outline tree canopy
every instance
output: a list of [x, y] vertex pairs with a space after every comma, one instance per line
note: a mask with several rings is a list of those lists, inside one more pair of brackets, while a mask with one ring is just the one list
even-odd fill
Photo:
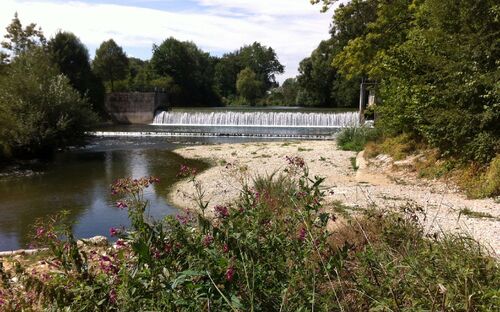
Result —
[[[495, 0], [422, 0], [418, 1], [408, 0], [385, 1], [381, 0], [353, 0], [335, 10], [331, 34], [341, 48], [334, 53], [330, 67], [348, 79], [365, 78], [377, 83], [380, 119], [377, 124], [389, 135], [404, 133], [438, 148], [442, 154], [480, 163], [486, 163], [500, 152], [500, 95], [498, 82], [500, 77], [500, 5]], [[304, 74], [313, 72], [312, 60], [308, 60], [303, 63], [302, 79], [308, 82], [314, 80]], [[321, 2], [325, 9], [335, 1], [314, 0], [315, 4]]]
[[105, 92], [104, 87], [100, 79], [92, 72], [88, 50], [78, 37], [72, 33], [59, 31], [48, 43], [48, 49], [53, 61], [58, 67], [60, 72], [68, 78], [72, 86], [79, 92], [82, 97], [87, 97], [89, 101], [99, 113], [104, 114], [104, 100]]
[[95, 72], [103, 81], [110, 83], [110, 90], [114, 92], [114, 82], [126, 78], [128, 69], [128, 59], [125, 53], [121, 47], [117, 45], [113, 39], [103, 42], [96, 51], [92, 65]]

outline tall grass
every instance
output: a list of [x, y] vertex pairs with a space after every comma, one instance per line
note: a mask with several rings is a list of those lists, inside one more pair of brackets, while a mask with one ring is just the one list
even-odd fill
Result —
[[358, 127], [344, 129], [338, 134], [336, 140], [338, 145], [340, 149], [345, 150], [354, 151], [358, 152], [363, 150], [366, 144], [371, 141], [374, 141], [380, 137], [379, 131], [376, 128]]

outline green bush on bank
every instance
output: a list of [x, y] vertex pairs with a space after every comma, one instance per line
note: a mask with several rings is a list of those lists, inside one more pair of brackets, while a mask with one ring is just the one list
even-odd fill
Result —
[[[208, 216], [208, 203], [203, 200], [203, 192], [191, 169], [183, 167], [182, 171], [194, 184], [199, 196], [200, 211], [159, 222], [146, 221], [144, 214], [147, 206], [142, 197], [144, 189], [157, 181], [152, 178], [119, 180], [113, 186], [114, 193], [126, 197], [119, 202], [120, 207], [128, 209], [132, 227], [128, 232], [111, 229], [120, 236], [115, 248], [102, 253], [78, 247], [67, 228], [61, 232], [55, 221], [37, 228], [37, 237], [51, 248], [55, 260], [49, 263], [58, 269], [42, 274], [18, 268], [16, 276], [32, 296], [25, 296], [9, 283], [13, 274], [0, 269], [0, 304], [4, 311], [16, 311], [37, 305], [44, 309], [74, 311], [143, 311], [147, 310], [174, 311], [401, 311], [411, 310], [490, 311], [500, 304], [500, 276], [498, 264], [481, 245], [468, 237], [453, 235], [427, 237], [417, 221], [422, 214], [418, 207], [403, 206], [404, 213], [387, 213], [368, 211], [336, 226], [339, 217], [323, 204], [322, 178], [311, 178], [301, 158], [288, 158], [289, 164], [285, 173], [256, 178], [253, 184], [244, 186], [239, 199], [232, 206], [214, 206], [214, 216]], [[68, 240], [62, 241], [56, 238], [64, 232]]]
[[379, 139], [380, 133], [377, 128], [359, 127], [354, 127], [350, 128], [345, 128], [337, 135], [336, 140], [337, 144], [342, 150], [346, 150], [359, 152], [362, 151], [367, 143]]
[[68, 78], [58, 72], [57, 68], [51, 61], [49, 56], [40, 48], [34, 48], [15, 58], [12, 63], [6, 66], [5, 71], [0, 77], [0, 146], [4, 157], [31, 157], [49, 153], [55, 149], [78, 144], [83, 141], [85, 132], [96, 120], [96, 116], [87, 100], [82, 98], [76, 90], [71, 87]]

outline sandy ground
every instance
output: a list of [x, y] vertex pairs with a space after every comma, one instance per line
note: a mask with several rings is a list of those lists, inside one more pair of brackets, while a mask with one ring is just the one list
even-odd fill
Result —
[[[428, 233], [443, 232], [467, 233], [491, 248], [496, 255], [500, 255], [500, 202], [491, 199], [477, 200], [469, 200], [454, 187], [442, 182], [417, 179], [414, 173], [403, 170], [393, 171], [391, 160], [383, 157], [372, 163], [367, 163], [359, 153], [338, 150], [333, 141], [299, 141], [295, 142], [264, 142], [236, 144], [204, 145], [177, 149], [175, 152], [187, 158], [206, 159], [215, 165], [198, 175], [197, 180], [204, 192], [204, 200], [209, 202], [209, 211], [216, 205], [230, 203], [236, 199], [243, 183], [248, 182], [256, 175], [270, 174], [284, 169], [287, 164], [286, 157], [300, 156], [304, 159], [310, 170], [311, 175], [326, 177], [324, 185], [327, 189], [327, 201], [340, 200], [354, 210], [365, 207], [374, 206], [384, 209], [399, 209], [403, 207], [421, 207], [425, 212], [424, 224]], [[181, 208], [196, 209], [197, 206], [193, 199], [195, 189], [192, 182], [182, 181], [172, 187], [170, 199], [173, 204]], [[471, 217], [460, 212], [465, 208], [490, 215], [491, 217]], [[357, 170], [353, 168], [351, 158], [356, 158]]]

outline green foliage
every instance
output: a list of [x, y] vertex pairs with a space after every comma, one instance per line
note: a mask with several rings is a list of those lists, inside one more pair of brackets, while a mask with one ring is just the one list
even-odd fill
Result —
[[201, 50], [193, 42], [182, 42], [171, 37], [158, 46], [154, 46], [151, 64], [154, 71], [158, 78], [167, 77], [171, 77], [180, 92], [180, 103], [174, 103], [174, 105], [212, 105], [219, 102], [218, 98], [213, 89], [214, 61], [209, 55]]
[[59, 74], [57, 67], [51, 61], [50, 57], [41, 48], [34, 48], [16, 57], [7, 68], [5, 75], [0, 75], [0, 117], [0, 142], [4, 151], [18, 157], [28, 157], [50, 152], [56, 149], [81, 143], [84, 137], [84, 133], [95, 120], [95, 115], [92, 111], [86, 99], [82, 98], [77, 91], [72, 88], [68, 79], [63, 75]]
[[247, 103], [251, 105], [255, 105], [255, 100], [262, 94], [260, 94], [262, 87], [261, 81], [257, 79], [257, 75], [249, 68], [245, 68], [245, 69], [241, 71], [238, 75], [236, 84], [238, 93]]
[[427, 0], [419, 1], [401, 0], [389, 2], [371, 0], [367, 1], [353, 1], [335, 11], [333, 32], [340, 41], [346, 43], [343, 49], [334, 56], [333, 63], [340, 73], [349, 77], [362, 76], [378, 82], [379, 105], [378, 110], [380, 118], [377, 124], [386, 134], [395, 136], [406, 133], [439, 149], [442, 155], [487, 164], [500, 149], [500, 100], [498, 86], [500, 74], [498, 63], [500, 52], [498, 41], [499, 30], [498, 5], [493, 1], [449, 1]]
[[254, 72], [258, 81], [260, 82], [260, 96], [262, 96], [270, 89], [277, 86], [275, 79], [275, 74], [280, 74], [284, 72], [284, 66], [280, 63], [274, 50], [270, 47], [264, 46], [257, 42], [255, 42], [251, 45], [242, 46], [239, 50], [225, 54], [216, 63], [214, 77], [215, 88], [221, 97], [229, 99], [234, 98], [237, 93], [236, 85], [239, 73], [244, 69], [248, 68]]
[[492, 160], [486, 168], [478, 168], [477, 166], [471, 165], [467, 166], [466, 168], [459, 171], [458, 183], [466, 192], [469, 197], [475, 198], [479, 198], [500, 196], [500, 154], [497, 154]]
[[361, 127], [345, 128], [338, 134], [336, 140], [337, 144], [342, 150], [346, 150], [359, 152], [363, 150], [368, 142], [372, 142], [376, 140], [380, 137], [380, 133], [377, 129], [371, 128]]
[[89, 101], [92, 105], [95, 111], [104, 116], [104, 106], [105, 90], [101, 80], [92, 72], [89, 57], [88, 51], [84, 44], [72, 33], [59, 31], [48, 43], [48, 50], [52, 57], [53, 62], [58, 65], [60, 72], [68, 78], [72, 86], [79, 92], [82, 97], [87, 97]]
[[[321, 42], [311, 55], [300, 63], [298, 80], [300, 89], [299, 88], [298, 104], [312, 106], [357, 107], [359, 100], [359, 85], [362, 77], [366, 76], [363, 70], [349, 71], [353, 66], [351, 59], [344, 59], [355, 41], [367, 34], [370, 23], [374, 21], [376, 16], [377, 1], [367, 1], [355, 0], [346, 4], [342, 4], [335, 10], [331, 31], [331, 38]], [[367, 60], [365, 55], [369, 50], [364, 47], [357, 50], [354, 55], [359, 63], [365, 64]]]
[[13, 60], [17, 56], [34, 48], [40, 46], [44, 46], [46, 42], [43, 32], [40, 27], [37, 30], [37, 24], [32, 23], [23, 28], [21, 21], [19, 20], [17, 12], [16, 12], [12, 21], [6, 28], [6, 33], [4, 36], [5, 40], [1, 42], [1, 47], [11, 52], [9, 53], [11, 54], [1, 51], [1, 63], [7, 63]]
[[114, 82], [126, 78], [128, 67], [128, 59], [125, 53], [121, 47], [117, 45], [113, 39], [103, 42], [96, 51], [95, 57], [92, 64], [94, 72], [104, 81], [110, 83], [110, 90], [114, 92]]

